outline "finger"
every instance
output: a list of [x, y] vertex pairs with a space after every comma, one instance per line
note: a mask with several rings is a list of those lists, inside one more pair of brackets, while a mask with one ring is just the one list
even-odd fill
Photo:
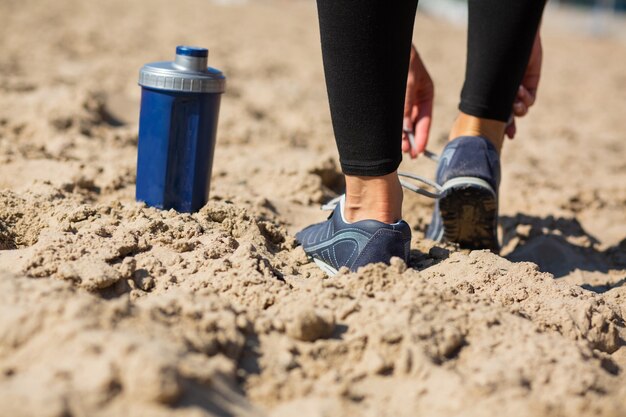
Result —
[[515, 116], [520, 117], [521, 117], [527, 114], [528, 110], [528, 108], [524, 103], [520, 101], [516, 101], [513, 105], [513, 112]]
[[432, 120], [433, 106], [433, 100], [428, 100], [420, 103], [415, 130], [416, 155], [424, 152], [425, 149], [428, 142]]
[[407, 131], [405, 132], [407, 139], [407, 149], [411, 159], [415, 159], [417, 157], [415, 142], [415, 137], [413, 132], [411, 131]]
[[405, 101], [403, 113], [403, 131], [413, 131], [412, 115], [414, 107], [415, 107], [414, 102], [414, 96], [408, 91], [412, 90], [407, 84], [407, 92], [405, 97]]
[[418, 112], [417, 106], [413, 106], [408, 113], [405, 110], [405, 116], [403, 120], [403, 138], [406, 138], [407, 142], [407, 151], [412, 159], [414, 159], [417, 157], [418, 153], [415, 146], [415, 122], [417, 118]]
[[408, 134], [411, 147], [411, 157], [414, 159], [418, 157], [419, 153], [416, 142], [416, 126], [420, 111], [420, 109], [417, 104], [413, 106], [411, 114], [411, 130], [412, 134]]
[[411, 120], [411, 114], [410, 111], [407, 115], [405, 112], [405, 116], [403, 120], [403, 137], [407, 137], [408, 139], [407, 132], [413, 132], [414, 130], [414, 125]]
[[533, 98], [533, 105], [536, 100], [539, 82], [540, 78], [539, 74], [527, 74], [524, 78], [521, 84], [524, 88]]
[[407, 137], [406, 141], [403, 142], [403, 148], [406, 148], [406, 153], [408, 153], [411, 158], [411, 159], [415, 159], [417, 156], [415, 152], [415, 140], [412, 132], [408, 133], [407, 132]]
[[408, 139], [408, 137], [403, 133], [401, 146], [402, 152], [406, 152], [405, 153], [409, 151], [410, 147]]
[[401, 146], [402, 151], [408, 154], [411, 159], [415, 159], [416, 157], [414, 142], [414, 136], [412, 132], [407, 130], [403, 132], [402, 143], [402, 148]]
[[403, 122], [402, 151], [408, 153], [413, 160], [416, 157], [415, 154], [413, 142], [412, 138], [414, 130], [414, 125], [411, 121], [410, 116], [409, 118], [405, 118]]
[[532, 106], [534, 104], [535, 100], [535, 96], [527, 89], [522, 85], [521, 85], [518, 90], [517, 99], [516, 101], [520, 101], [524, 103], [524, 105], [528, 108]]
[[506, 127], [505, 133], [508, 138], [509, 136], [509, 139], [513, 139], [515, 137], [516, 131], [516, 123], [514, 117], [512, 120]]

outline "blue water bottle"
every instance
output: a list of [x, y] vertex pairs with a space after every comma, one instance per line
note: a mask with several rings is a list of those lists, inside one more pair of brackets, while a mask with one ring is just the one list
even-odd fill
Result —
[[175, 61], [158, 62], [147, 64], [140, 70], [139, 84], [142, 88], [138, 146], [138, 157], [136, 187], [136, 200], [161, 209], [174, 209], [180, 212], [195, 212], [207, 203], [209, 190], [221, 95], [225, 89], [225, 76], [218, 70], [207, 66], [208, 52], [205, 48], [177, 46]]

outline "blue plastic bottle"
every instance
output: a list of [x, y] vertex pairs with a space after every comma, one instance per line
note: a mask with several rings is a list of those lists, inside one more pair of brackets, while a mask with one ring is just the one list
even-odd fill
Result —
[[139, 84], [142, 88], [139, 128], [136, 199], [154, 207], [162, 209], [174, 209], [180, 212], [195, 212], [205, 205], [208, 199], [221, 95], [225, 89], [225, 76], [217, 69], [207, 68], [208, 50], [204, 48], [177, 46], [175, 62], [158, 62], [147, 64], [140, 71]]

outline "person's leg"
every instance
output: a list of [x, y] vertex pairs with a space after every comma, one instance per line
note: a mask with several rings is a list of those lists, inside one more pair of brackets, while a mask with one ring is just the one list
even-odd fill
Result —
[[402, 191], [396, 171], [401, 161], [401, 144], [403, 109], [414, 17], [418, 0], [397, 1], [375, 0], [317, 0], [325, 75], [333, 126], [343, 172], [346, 176], [346, 196], [342, 197], [327, 220], [307, 227], [296, 234], [296, 239], [302, 246], [305, 252], [326, 273], [333, 274], [343, 267], [353, 270], [372, 263], [389, 263], [394, 256], [408, 261], [410, 249], [411, 227], [401, 219]]
[[546, 0], [469, 0], [468, 48], [465, 83], [461, 95], [460, 112], [450, 132], [450, 141], [443, 151], [437, 172], [437, 181], [442, 187], [442, 192], [436, 204], [432, 220], [427, 232], [427, 237], [434, 240], [449, 240], [469, 249], [487, 249], [498, 251], [499, 247], [497, 235], [498, 213], [498, 191], [500, 180], [500, 161], [499, 156], [506, 126], [517, 91], [524, 75]]
[[490, 140], [497, 150], [501, 149], [504, 136], [504, 131], [511, 112], [512, 104], [524, 74], [545, 5], [545, 0], [469, 0], [469, 12], [466, 72], [459, 108], [461, 112], [454, 124], [450, 134], [450, 139], [462, 136], [483, 136]]
[[333, 126], [343, 172], [346, 176], [345, 216], [348, 221], [373, 219], [388, 223], [401, 219], [402, 192], [396, 171], [401, 159], [401, 140], [403, 107], [410, 50], [417, 0], [386, 1], [382, 0], [317, 0], [324, 67]]

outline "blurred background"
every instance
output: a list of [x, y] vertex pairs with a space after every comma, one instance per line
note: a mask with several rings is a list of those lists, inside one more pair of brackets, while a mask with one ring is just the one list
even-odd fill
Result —
[[[624, 12], [626, 11], [626, 1], [622, 0], [550, 0], [547, 4], [547, 13], [551, 16], [549, 25], [578, 33], [583, 32], [593, 36], [608, 36], [626, 39], [626, 33]], [[421, 9], [432, 15], [461, 24], [466, 23], [467, 7], [467, 0], [423, 0], [419, 3]]]

